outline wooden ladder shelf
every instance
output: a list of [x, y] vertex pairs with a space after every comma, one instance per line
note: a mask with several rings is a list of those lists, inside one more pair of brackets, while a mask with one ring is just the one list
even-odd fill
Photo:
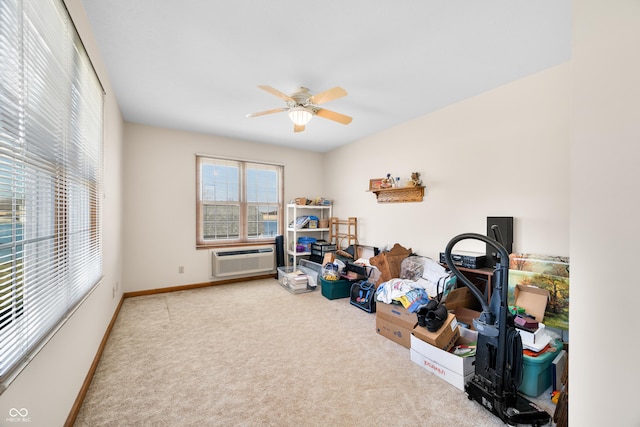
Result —
[[330, 217], [330, 230], [329, 239], [330, 243], [335, 244], [338, 249], [346, 249], [347, 247], [358, 243], [357, 234], [357, 217], [350, 217], [346, 220], [341, 220], [336, 217]]

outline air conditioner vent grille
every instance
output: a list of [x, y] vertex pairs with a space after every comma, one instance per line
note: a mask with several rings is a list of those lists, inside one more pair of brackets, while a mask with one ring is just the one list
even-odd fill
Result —
[[242, 248], [217, 249], [210, 251], [211, 259], [211, 278], [227, 278], [240, 277], [261, 274], [267, 274], [275, 272], [275, 249], [271, 246], [264, 247]]

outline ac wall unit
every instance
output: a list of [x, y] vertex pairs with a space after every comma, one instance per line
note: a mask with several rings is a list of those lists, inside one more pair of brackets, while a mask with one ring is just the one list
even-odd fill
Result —
[[211, 278], [229, 278], [253, 275], [275, 273], [275, 250], [273, 246], [259, 246], [261, 247], [216, 249], [210, 251], [211, 269]]

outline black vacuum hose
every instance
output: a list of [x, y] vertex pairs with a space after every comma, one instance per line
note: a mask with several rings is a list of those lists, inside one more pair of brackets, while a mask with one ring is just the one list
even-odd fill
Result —
[[483, 235], [474, 233], [466, 233], [454, 237], [448, 244], [445, 250], [445, 260], [448, 266], [454, 273], [469, 289], [480, 303], [482, 306], [483, 312], [490, 313], [489, 305], [483, 293], [467, 278], [461, 273], [454, 263], [452, 257], [452, 252], [454, 245], [463, 240], [470, 239], [480, 240], [494, 247], [499, 252], [501, 262], [500, 266], [503, 270], [503, 274], [508, 274], [509, 264], [508, 266], [509, 255], [505, 248], [495, 240]]

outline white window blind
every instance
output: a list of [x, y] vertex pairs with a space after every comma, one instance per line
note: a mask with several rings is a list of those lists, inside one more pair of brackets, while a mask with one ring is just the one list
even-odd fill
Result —
[[103, 157], [103, 91], [62, 0], [0, 0], [0, 376], [0, 393], [99, 281], [102, 276], [101, 206]]

